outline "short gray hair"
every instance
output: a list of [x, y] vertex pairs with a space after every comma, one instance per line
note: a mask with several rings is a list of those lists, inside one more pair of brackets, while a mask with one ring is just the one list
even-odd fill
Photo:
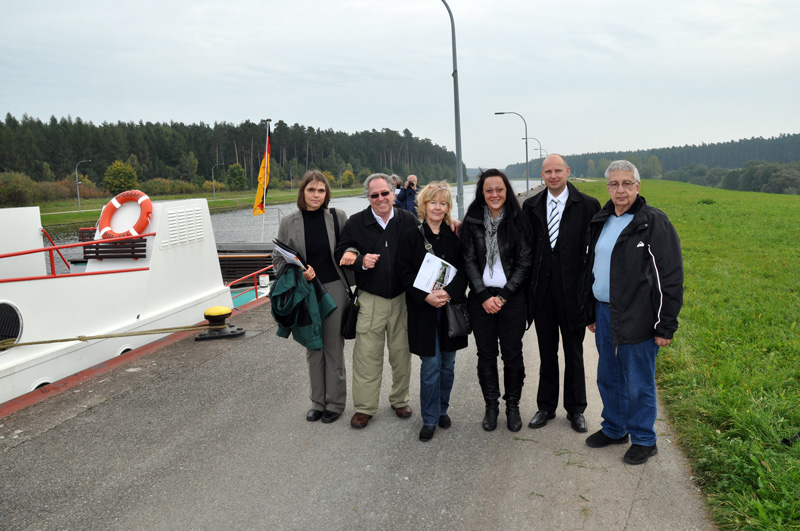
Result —
[[638, 170], [634, 164], [629, 161], [625, 160], [618, 160], [610, 163], [608, 167], [605, 172], [605, 177], [608, 182], [610, 172], [615, 171], [620, 171], [633, 172], [635, 182], [640, 182], [640, 176]]
[[364, 188], [365, 196], [369, 196], [369, 186], [372, 181], [376, 179], [383, 179], [386, 183], [390, 191], [396, 189], [393, 185], [389, 176], [383, 173], [374, 173], [367, 177], [364, 182]]

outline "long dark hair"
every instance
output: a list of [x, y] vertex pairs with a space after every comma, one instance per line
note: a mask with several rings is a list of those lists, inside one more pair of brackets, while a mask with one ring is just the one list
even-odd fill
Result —
[[482, 216], [482, 208], [487, 205], [484, 194], [483, 189], [485, 182], [488, 178], [495, 177], [501, 178], [506, 188], [506, 201], [504, 205], [504, 209], [507, 215], [510, 219], [512, 213], [521, 214], [522, 212], [519, 202], [516, 198], [509, 180], [503, 172], [494, 168], [482, 171], [478, 179], [476, 186], [475, 198], [467, 210], [480, 207]]
[[497, 177], [501, 178], [506, 188], [506, 200], [503, 208], [505, 220], [501, 223], [501, 228], [504, 224], [510, 232], [512, 239], [516, 242], [523, 238], [528, 238], [529, 230], [529, 225], [522, 211], [519, 201], [515, 195], [508, 178], [503, 172], [495, 168], [483, 170], [479, 177], [476, 186], [475, 198], [468, 208], [468, 212], [472, 212], [474, 208], [478, 210], [478, 219], [483, 220], [483, 208], [487, 205], [483, 191], [483, 187], [487, 179], [493, 177]]

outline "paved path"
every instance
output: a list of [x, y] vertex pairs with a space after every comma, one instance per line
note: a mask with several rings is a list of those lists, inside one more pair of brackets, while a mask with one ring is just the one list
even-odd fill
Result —
[[[660, 453], [643, 466], [625, 466], [621, 460], [627, 446], [591, 449], [584, 444], [586, 435], [572, 432], [562, 410], [545, 428], [510, 433], [503, 422], [494, 433], [481, 430], [483, 404], [476, 376], [474, 345], [458, 353], [449, 431], [439, 429], [430, 443], [419, 442], [418, 377], [412, 378], [412, 419], [396, 419], [386, 400], [388, 389], [384, 384], [381, 408], [368, 427], [360, 431], [349, 428], [350, 403], [342, 419], [329, 425], [304, 421], [309, 404], [304, 351], [294, 341], [277, 339], [267, 303], [232, 317], [229, 321], [248, 330], [245, 338], [211, 342], [181, 340], [0, 420], [0, 520], [4, 529], [420, 529], [673, 530], [714, 529], [705, 512], [703, 496], [690, 478], [690, 471], [663, 413], [657, 423]], [[525, 336], [527, 379], [521, 407], [525, 423], [534, 413], [538, 364], [535, 335], [531, 329]], [[599, 428], [601, 405], [594, 381], [597, 354], [590, 336], [586, 341], [589, 434]], [[414, 357], [414, 376], [419, 374], [419, 360]], [[352, 341], [346, 350], [349, 371]]]

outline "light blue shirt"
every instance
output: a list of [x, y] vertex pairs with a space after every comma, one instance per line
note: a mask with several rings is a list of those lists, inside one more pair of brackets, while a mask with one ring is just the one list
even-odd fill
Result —
[[594, 281], [592, 289], [596, 300], [603, 302], [610, 303], [610, 275], [611, 257], [613, 249], [622, 231], [629, 225], [633, 218], [633, 214], [626, 213], [618, 217], [613, 214], [608, 218], [601, 232], [595, 247], [595, 255], [593, 269]]

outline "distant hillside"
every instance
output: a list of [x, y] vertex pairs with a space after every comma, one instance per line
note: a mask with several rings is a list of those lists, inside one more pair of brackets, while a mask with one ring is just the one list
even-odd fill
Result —
[[[693, 164], [702, 164], [709, 167], [717, 167], [730, 169], [743, 168], [748, 161], [757, 160], [768, 162], [785, 163], [800, 161], [800, 134], [783, 134], [779, 136], [766, 139], [760, 137], [722, 143], [718, 143], [629, 151], [605, 152], [566, 155], [574, 177], [596, 177], [600, 167], [604, 170], [610, 160], [629, 159], [641, 169], [651, 157], [656, 156], [662, 172], [675, 171]], [[510, 178], [524, 178], [525, 163], [509, 165], [505, 170]], [[538, 176], [540, 171], [540, 162], [538, 158], [530, 161], [531, 177]]]

